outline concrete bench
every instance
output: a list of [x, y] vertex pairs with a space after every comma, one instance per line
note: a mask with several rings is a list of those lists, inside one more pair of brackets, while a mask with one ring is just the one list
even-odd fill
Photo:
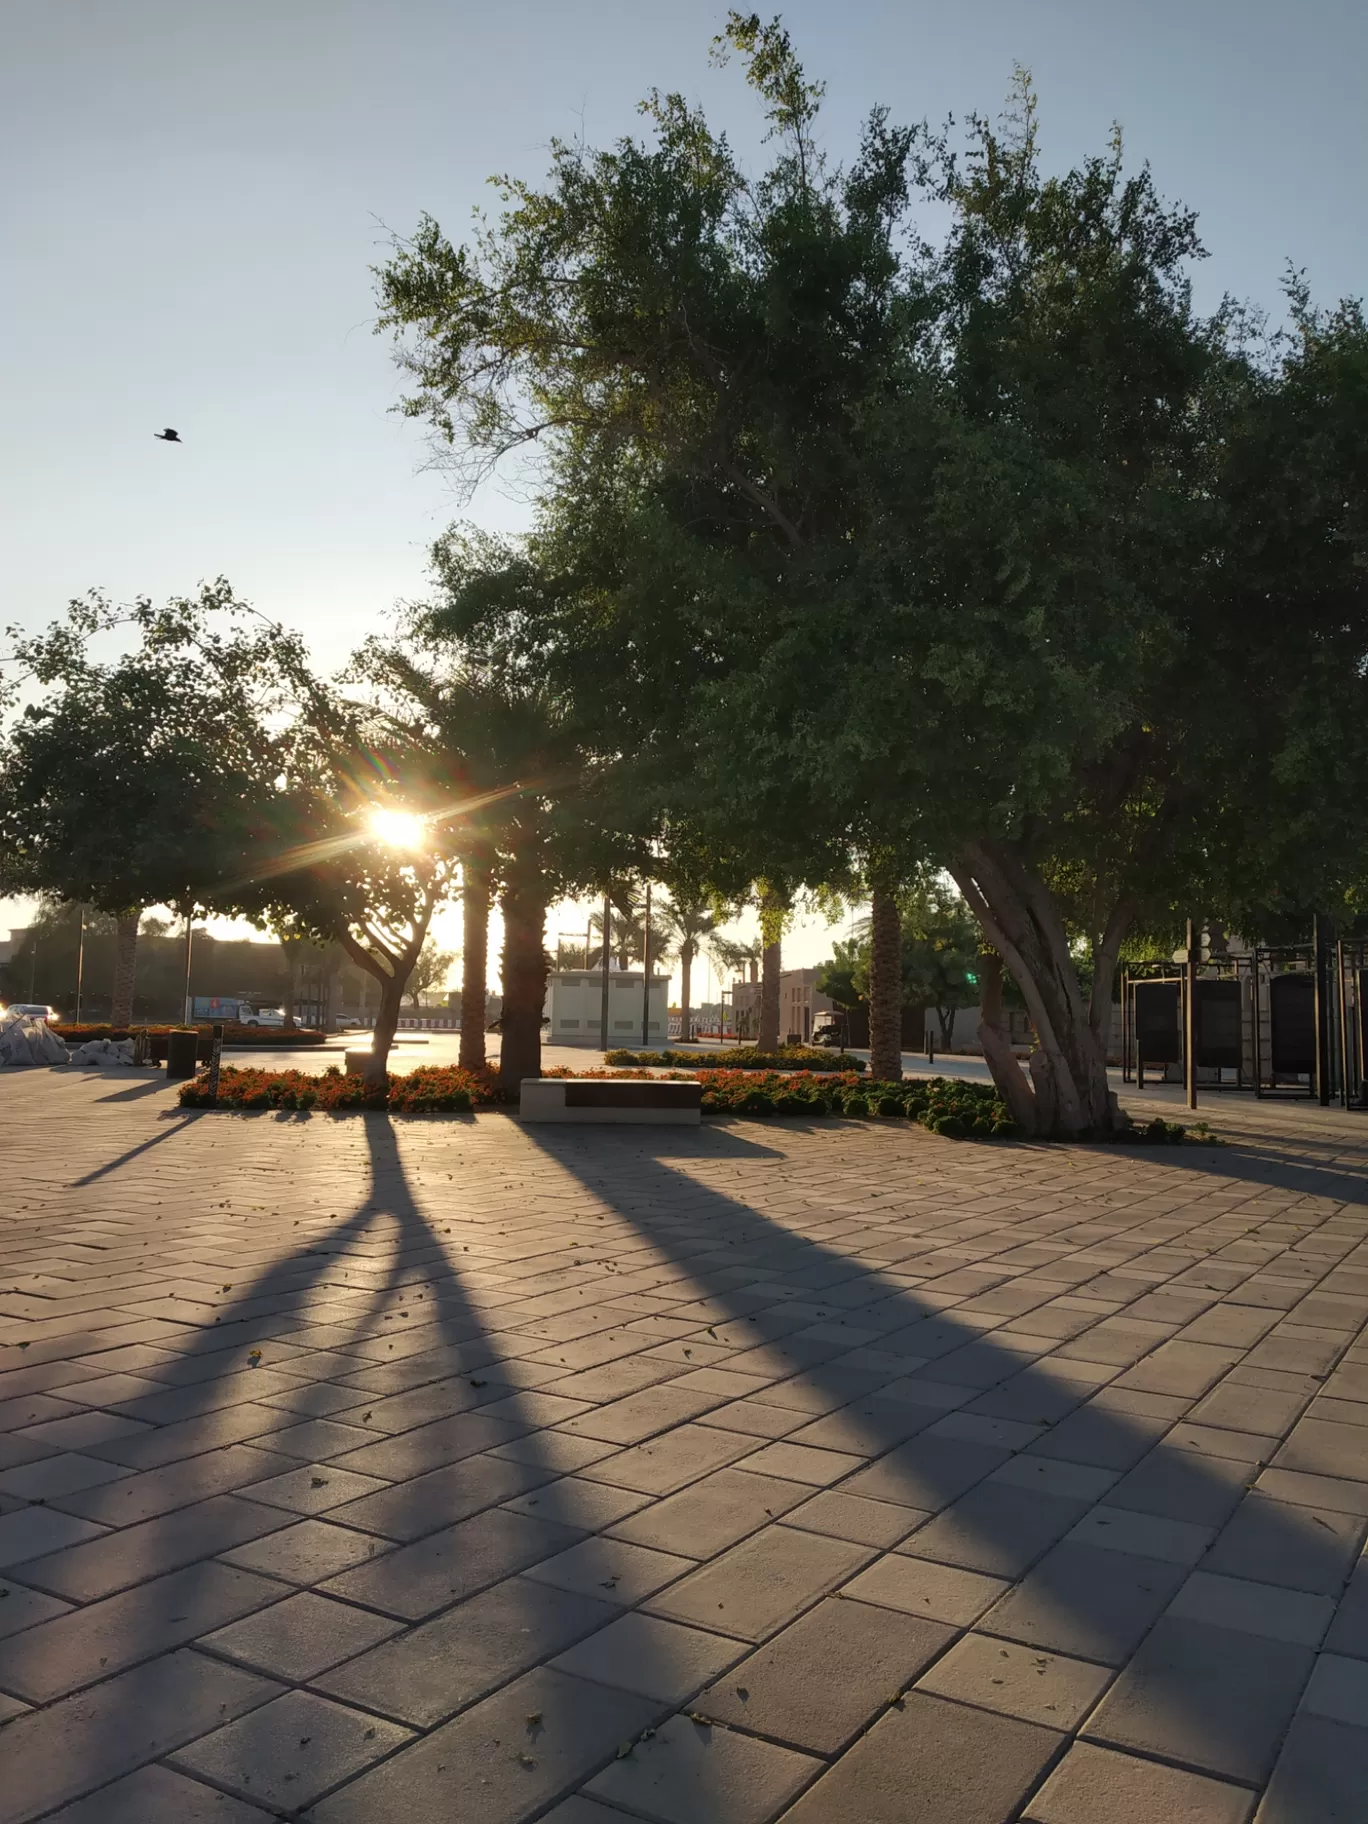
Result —
[[702, 1084], [669, 1080], [551, 1079], [524, 1079], [521, 1085], [520, 1115], [524, 1121], [700, 1124]]

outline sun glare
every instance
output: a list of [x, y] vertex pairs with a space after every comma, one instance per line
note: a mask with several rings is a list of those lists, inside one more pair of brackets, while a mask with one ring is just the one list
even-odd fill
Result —
[[396, 850], [416, 851], [423, 848], [427, 832], [425, 820], [416, 814], [384, 808], [375, 808], [368, 815], [368, 823], [371, 834], [386, 846]]

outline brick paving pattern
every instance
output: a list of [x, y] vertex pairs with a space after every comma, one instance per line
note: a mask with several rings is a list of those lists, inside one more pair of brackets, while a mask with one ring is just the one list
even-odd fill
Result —
[[33, 1072], [0, 1080], [8, 1204], [0, 1257], [0, 1824], [261, 1824], [261, 1819], [696, 1824], [1362, 1824], [1368, 1799], [1368, 1120], [1301, 1107], [1218, 1106], [1229, 1147], [1176, 1152], [957, 1145], [899, 1123], [735, 1123], [688, 1130], [527, 1129], [501, 1114], [445, 1121], [179, 1115], [165, 1083]]

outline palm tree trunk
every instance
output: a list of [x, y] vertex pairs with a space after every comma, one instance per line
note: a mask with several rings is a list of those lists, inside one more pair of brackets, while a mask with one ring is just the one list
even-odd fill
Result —
[[285, 943], [280, 943], [284, 968], [284, 990], [282, 999], [283, 1023], [283, 1030], [294, 1030], [296, 1025], [295, 1013], [296, 979], [295, 957], [289, 945]]
[[547, 885], [539, 869], [515, 863], [506, 879], [501, 899], [504, 927], [502, 966], [503, 1000], [499, 1076], [502, 1089], [516, 1092], [524, 1078], [541, 1075], [541, 1029], [548, 971], [545, 947], [545, 925], [548, 907]]
[[782, 971], [782, 941], [781, 934], [784, 905], [782, 897], [773, 889], [766, 887], [762, 893], [760, 906], [762, 929], [766, 936], [762, 953], [760, 1007], [758, 1044], [761, 1051], [773, 1051], [779, 1046], [780, 994], [780, 978]]
[[487, 1062], [485, 1026], [491, 875], [488, 865], [468, 859], [463, 865], [462, 882], [463, 943], [461, 1017], [459, 1063], [463, 1069], [482, 1070]]
[[681, 1007], [680, 1042], [687, 1045], [691, 1040], [691, 970], [694, 952], [694, 944], [692, 940], [687, 939], [680, 945], [681, 987]]
[[902, 996], [901, 925], [896, 899], [885, 884], [876, 884], [872, 893], [871, 944], [869, 979], [870, 1039], [870, 1074], [874, 1080], [887, 1081], [901, 1079], [901, 1020]]
[[111, 1025], [125, 1028], [132, 1023], [136, 974], [136, 954], [141, 912], [141, 908], [119, 915], [116, 921], [116, 943], [113, 994], [111, 1010]]

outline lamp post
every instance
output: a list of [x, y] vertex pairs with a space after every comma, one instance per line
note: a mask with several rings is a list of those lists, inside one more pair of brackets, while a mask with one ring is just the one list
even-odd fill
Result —
[[192, 1022], [191, 976], [193, 935], [193, 904], [187, 911], [185, 941], [184, 1023], [189, 1026]]
[[85, 910], [83, 904], [80, 908], [75, 1013], [75, 1023], [79, 1025], [81, 1021], [83, 978], [85, 925]]
[[645, 1049], [649, 1044], [649, 1023], [651, 980], [650, 947], [651, 925], [651, 884], [648, 878], [645, 887], [643, 938], [643, 989], [642, 1044]]

